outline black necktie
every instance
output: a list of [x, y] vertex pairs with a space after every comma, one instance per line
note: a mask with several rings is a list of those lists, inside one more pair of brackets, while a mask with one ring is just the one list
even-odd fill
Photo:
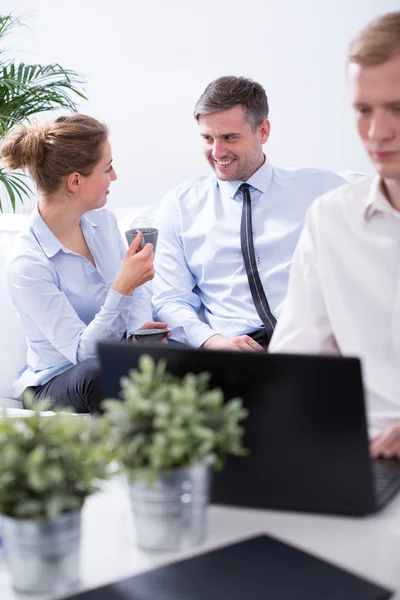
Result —
[[253, 300], [255, 306], [258, 314], [263, 323], [269, 339], [270, 339], [277, 321], [271, 311], [261, 282], [256, 263], [253, 240], [251, 202], [251, 198], [249, 190], [250, 186], [244, 182], [239, 188], [243, 194], [243, 203], [241, 223], [241, 245], [246, 271]]

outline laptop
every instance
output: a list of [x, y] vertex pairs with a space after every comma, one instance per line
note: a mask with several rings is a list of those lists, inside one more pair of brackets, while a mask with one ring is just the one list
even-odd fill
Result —
[[167, 359], [167, 369], [179, 377], [189, 372], [198, 373], [205, 371], [211, 372], [211, 385], [221, 387], [226, 400], [240, 395], [250, 415], [243, 423], [245, 429], [244, 443], [251, 453], [245, 457], [228, 457], [224, 469], [213, 476], [212, 502], [245, 507], [353, 515], [363, 515], [377, 511], [386, 504], [400, 488], [400, 460], [374, 460], [370, 459], [360, 361], [356, 358], [202, 350], [183, 346], [147, 344], [141, 345], [124, 342], [101, 342], [98, 346], [101, 368], [102, 393], [105, 398], [118, 397], [120, 378], [132, 368], [137, 368], [139, 358], [143, 353], [148, 354], [157, 361], [162, 358]]

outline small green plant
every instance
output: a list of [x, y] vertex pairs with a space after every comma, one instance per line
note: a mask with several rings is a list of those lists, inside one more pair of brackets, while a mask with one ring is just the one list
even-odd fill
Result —
[[95, 480], [110, 478], [111, 473], [108, 466], [113, 457], [107, 452], [99, 419], [75, 416], [67, 413], [57, 413], [52, 416], [42, 416], [39, 411], [43, 408], [43, 404], [35, 408], [32, 416], [16, 418], [0, 416], [0, 514], [16, 518], [28, 518], [32, 519], [53, 518], [63, 513], [77, 511], [81, 508], [86, 497], [98, 490], [95, 484]]
[[125, 400], [107, 400], [102, 403], [105, 409], [104, 420], [108, 434], [108, 439], [131, 481], [142, 479], [151, 481], [173, 468], [191, 466], [197, 463], [205, 463], [221, 470], [227, 454], [240, 455], [247, 454], [242, 445], [243, 428], [239, 424], [248, 414], [242, 406], [242, 399], [234, 398], [225, 403], [221, 389], [209, 389], [210, 373], [196, 375], [189, 373], [181, 379], [167, 372], [165, 359], [156, 364], [150, 356], [142, 355], [139, 362], [139, 370], [131, 369], [129, 376], [121, 379], [121, 397]]

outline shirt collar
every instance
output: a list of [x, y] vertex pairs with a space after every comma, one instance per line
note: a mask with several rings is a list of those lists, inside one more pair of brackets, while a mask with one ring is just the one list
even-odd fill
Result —
[[[54, 256], [61, 250], [65, 252], [70, 252], [59, 240], [48, 227], [41, 216], [37, 207], [35, 207], [32, 212], [31, 217], [31, 228], [47, 257], [50, 258]], [[81, 218], [81, 227], [86, 237], [93, 238], [96, 226], [86, 215]]]
[[90, 240], [94, 238], [96, 227], [97, 229], [97, 224], [90, 220], [89, 216], [87, 216], [91, 213], [87, 213], [87, 214], [82, 216], [80, 221], [81, 225], [82, 232], [84, 233], [86, 240]]
[[397, 218], [400, 218], [399, 212], [395, 210], [385, 196], [382, 190], [382, 179], [378, 176], [373, 179], [373, 181], [370, 190], [366, 197], [363, 215], [365, 221], [369, 221], [373, 216], [374, 214], [383, 212], [391, 214]]
[[[265, 194], [267, 190], [272, 177], [272, 167], [265, 157], [264, 163], [259, 168], [246, 182], [252, 187]], [[243, 182], [242, 180], [222, 181], [217, 178], [218, 185], [225, 194], [232, 199], [238, 200], [241, 198], [235, 198], [236, 194]]]

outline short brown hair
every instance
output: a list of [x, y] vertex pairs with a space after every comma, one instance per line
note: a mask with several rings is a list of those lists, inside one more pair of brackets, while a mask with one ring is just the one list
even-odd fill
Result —
[[364, 66], [372, 66], [382, 64], [388, 61], [395, 56], [400, 53], [400, 12], [393, 12], [384, 15], [367, 24], [350, 43], [348, 53], [348, 62], [358, 64]]
[[254, 131], [261, 124], [264, 119], [268, 118], [269, 110], [267, 95], [263, 87], [258, 83], [245, 77], [225, 76], [214, 80], [207, 87], [196, 104], [194, 111], [194, 116], [197, 121], [200, 115], [205, 114], [209, 114], [232, 108], [238, 105], [242, 105], [248, 122]]
[[90, 116], [80, 114], [76, 114], [68, 116], [61, 116], [51, 123], [43, 126], [33, 125], [28, 127], [20, 125], [12, 128], [2, 143], [0, 155], [7, 167], [12, 170], [27, 168], [39, 191], [45, 194], [55, 193], [60, 188], [63, 178], [76, 171], [85, 176], [89, 176], [101, 158], [102, 144], [108, 139], [108, 127]]

